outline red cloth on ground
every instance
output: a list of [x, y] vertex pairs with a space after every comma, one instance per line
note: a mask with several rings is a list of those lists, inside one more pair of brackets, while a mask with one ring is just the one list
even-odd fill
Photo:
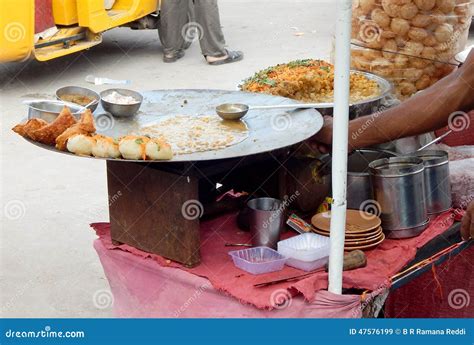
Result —
[[[246, 243], [251, 235], [238, 229], [235, 220], [236, 216], [232, 214], [201, 222], [201, 264], [197, 267], [190, 269], [157, 255], [147, 253], [125, 244], [118, 246], [112, 244], [110, 236], [110, 223], [98, 223], [90, 225], [95, 229], [101, 241], [107, 249], [120, 249], [145, 258], [150, 258], [163, 266], [174, 267], [208, 279], [215, 288], [228, 294], [245, 303], [249, 303], [259, 308], [273, 309], [272, 294], [278, 289], [289, 289], [293, 294], [302, 293], [307, 301], [313, 301], [317, 291], [327, 288], [327, 272], [321, 272], [298, 282], [289, 282], [263, 288], [254, 288], [253, 285], [263, 280], [280, 278], [303, 273], [302, 271], [286, 266], [282, 271], [256, 276], [247, 273], [235, 267], [227, 252], [232, 250], [224, 246], [225, 243]], [[453, 221], [450, 211], [442, 214], [432, 221], [428, 229], [419, 236], [411, 239], [399, 240], [386, 240], [375, 249], [367, 251], [368, 264], [365, 268], [344, 272], [343, 287], [348, 288], [354, 288], [374, 290], [390, 286], [389, 278], [414, 258], [417, 250], [433, 238], [442, 233], [452, 225]]]
[[[474, 317], [474, 281], [473, 276], [474, 272], [473, 268], [474, 246], [471, 246], [458, 255], [450, 258], [435, 268], [436, 278], [432, 272], [427, 272], [409, 282], [409, 283], [390, 293], [385, 306], [385, 316], [391, 318], [467, 318]], [[438, 287], [437, 279], [441, 283]]]
[[[323, 317], [352, 318], [361, 317], [361, 309], [360, 296], [334, 295], [326, 291], [321, 291], [317, 294], [316, 301], [312, 304], [308, 303], [301, 294], [292, 297], [288, 290], [276, 287], [271, 297], [275, 304], [275, 308], [271, 310], [265, 309], [259, 309], [250, 304], [242, 303], [238, 300], [215, 289], [211, 284], [208, 279], [194, 275], [183, 270], [161, 266], [151, 259], [146, 259], [122, 250], [110, 250], [106, 248], [101, 240], [97, 239], [94, 244], [112, 293], [112, 299], [107, 299], [106, 303], [113, 302], [113, 312], [115, 317], [136, 318], [318, 318]], [[319, 308], [320, 303], [324, 303], [324, 308]]]

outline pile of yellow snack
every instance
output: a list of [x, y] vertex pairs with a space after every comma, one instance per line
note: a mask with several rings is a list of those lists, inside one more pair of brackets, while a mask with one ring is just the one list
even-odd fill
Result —
[[[251, 77], [245, 80], [240, 86], [241, 90], [249, 92], [263, 93], [285, 97], [305, 102], [328, 103], [333, 102], [334, 96], [334, 66], [327, 62], [321, 60], [307, 59], [302, 60], [298, 60], [270, 67], [256, 73]], [[350, 78], [350, 101], [354, 103], [376, 97], [380, 95], [380, 88], [377, 82], [360, 73], [352, 72]]]
[[466, 42], [472, 17], [472, 1], [468, 0], [353, 0], [352, 39], [353, 45], [352, 56], [352, 64], [353, 68], [377, 74], [390, 80], [394, 83], [397, 96], [401, 99], [405, 99], [419, 90], [423, 90], [451, 72], [454, 67], [453, 59], [456, 54], [463, 50]]

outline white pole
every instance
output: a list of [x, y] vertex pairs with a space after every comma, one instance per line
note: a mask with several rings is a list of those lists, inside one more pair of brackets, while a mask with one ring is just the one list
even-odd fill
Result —
[[338, 294], [342, 294], [342, 281], [346, 212], [347, 161], [348, 151], [349, 92], [350, 72], [350, 49], [352, 4], [352, 0], [337, 0], [337, 14], [335, 44], [335, 87], [333, 138], [332, 179], [333, 200], [330, 233], [329, 284], [329, 291]]

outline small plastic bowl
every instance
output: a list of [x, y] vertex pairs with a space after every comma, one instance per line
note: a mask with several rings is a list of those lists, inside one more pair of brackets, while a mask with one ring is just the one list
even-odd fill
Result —
[[245, 271], [255, 275], [278, 271], [282, 270], [287, 259], [276, 251], [268, 247], [262, 247], [258, 247], [229, 252], [229, 254], [232, 258], [235, 266]]
[[[108, 112], [117, 117], [131, 117], [135, 115], [138, 111], [143, 101], [143, 96], [139, 93], [135, 91], [126, 89], [109, 89], [101, 92], [100, 94], [102, 107]], [[111, 103], [103, 99], [114, 91], [122, 95], [126, 96], [130, 96], [137, 100], [137, 103], [129, 104], [123, 104]]]

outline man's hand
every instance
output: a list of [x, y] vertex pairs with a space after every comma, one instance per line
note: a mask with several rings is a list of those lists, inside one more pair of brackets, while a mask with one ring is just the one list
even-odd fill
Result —
[[322, 153], [328, 153], [332, 144], [333, 132], [333, 118], [330, 116], [324, 116], [324, 122], [323, 126], [319, 132], [308, 140], [309, 143], [313, 150], [317, 150]]
[[468, 206], [464, 216], [462, 220], [461, 227], [461, 233], [462, 239], [466, 241], [472, 238], [474, 238], [474, 202], [471, 202]]

